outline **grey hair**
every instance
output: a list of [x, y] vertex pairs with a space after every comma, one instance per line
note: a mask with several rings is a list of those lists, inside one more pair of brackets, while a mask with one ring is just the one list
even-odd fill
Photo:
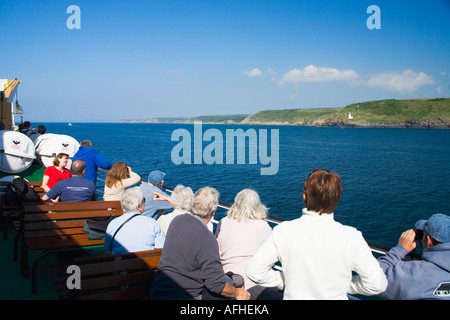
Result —
[[189, 211], [190, 211], [192, 206], [194, 194], [191, 188], [190, 187], [186, 187], [180, 184], [175, 187], [172, 192], [171, 197], [171, 198], [173, 202], [174, 209], [183, 209]]
[[219, 198], [220, 194], [215, 188], [209, 187], [202, 187], [195, 193], [194, 197], [191, 211], [196, 215], [202, 218], [207, 218], [213, 214], [217, 208], [219, 202]]
[[227, 216], [232, 219], [237, 220], [240, 222], [246, 222], [250, 219], [258, 220], [266, 218], [268, 210], [266, 206], [261, 203], [260, 198], [257, 192], [251, 189], [243, 189], [237, 194], [235, 198], [234, 203], [228, 211]]
[[144, 198], [143, 194], [140, 188], [141, 187], [136, 186], [136, 187], [126, 189], [122, 194], [121, 199], [121, 206], [124, 212], [124, 213], [131, 212], [135, 212], [137, 211], [137, 207], [143, 202]]

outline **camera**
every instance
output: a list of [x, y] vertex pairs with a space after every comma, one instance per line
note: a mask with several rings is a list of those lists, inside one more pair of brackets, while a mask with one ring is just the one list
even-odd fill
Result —
[[415, 229], [415, 233], [416, 233], [415, 237], [415, 241], [421, 241], [423, 237], [423, 230], [421, 230]]

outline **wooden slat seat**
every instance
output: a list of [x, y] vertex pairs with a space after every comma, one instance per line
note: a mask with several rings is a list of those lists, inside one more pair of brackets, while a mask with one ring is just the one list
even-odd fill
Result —
[[77, 259], [73, 263], [80, 268], [80, 289], [68, 289], [66, 281], [69, 276], [61, 278], [55, 279], [55, 285], [59, 292], [62, 299], [103, 300], [125, 300], [148, 299], [149, 291], [161, 257], [162, 249], [138, 252]]
[[32, 268], [32, 291], [35, 292], [36, 271], [37, 265], [43, 256], [57, 250], [86, 248], [92, 246], [103, 245], [104, 240], [89, 240], [83, 230], [83, 225], [86, 220], [99, 217], [105, 217], [113, 215], [118, 216], [123, 214], [120, 203], [120, 201], [87, 201], [85, 202], [57, 202], [27, 203], [23, 204], [21, 212], [23, 216], [22, 229], [20, 232], [21, 240], [21, 250], [20, 259], [21, 271], [25, 277], [28, 275], [28, 250], [42, 250], [44, 251], [34, 264]]

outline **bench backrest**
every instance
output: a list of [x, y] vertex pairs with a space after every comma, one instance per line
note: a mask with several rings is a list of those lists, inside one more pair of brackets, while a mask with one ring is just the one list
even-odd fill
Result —
[[99, 217], [106, 217], [112, 215], [121, 216], [123, 212], [119, 201], [87, 201], [85, 202], [54, 202], [32, 203], [25, 203], [22, 208], [23, 218], [23, 229], [25, 239], [39, 238], [43, 238], [41, 243], [45, 242], [51, 245], [52, 237], [58, 237], [60, 241], [63, 236], [78, 241], [77, 239], [86, 240], [86, 236], [83, 230], [83, 223], [88, 219]]
[[75, 289], [69, 290], [66, 283], [60, 281], [57, 285], [59, 291], [62, 297], [69, 297], [73, 299], [94, 300], [129, 300], [144, 299], [148, 298], [150, 288], [160, 260], [162, 249], [103, 256], [98, 257], [80, 258], [75, 260], [74, 264], [80, 268], [81, 282], [81, 290]]

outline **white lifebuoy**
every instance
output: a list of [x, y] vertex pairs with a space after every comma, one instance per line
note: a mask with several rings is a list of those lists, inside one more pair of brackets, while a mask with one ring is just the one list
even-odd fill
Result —
[[66, 135], [54, 134], [43, 134], [36, 139], [35, 142], [36, 158], [39, 163], [46, 166], [53, 166], [53, 161], [56, 155], [60, 153], [65, 153], [69, 155], [69, 162], [67, 166], [69, 169], [71, 164], [71, 160], [76, 152], [77, 152], [80, 146], [77, 140], [72, 137]]
[[35, 147], [32, 140], [29, 137], [22, 133], [8, 130], [2, 130], [0, 133], [0, 171], [8, 173], [18, 173], [24, 171], [31, 166], [32, 162], [36, 158], [35, 153]]

